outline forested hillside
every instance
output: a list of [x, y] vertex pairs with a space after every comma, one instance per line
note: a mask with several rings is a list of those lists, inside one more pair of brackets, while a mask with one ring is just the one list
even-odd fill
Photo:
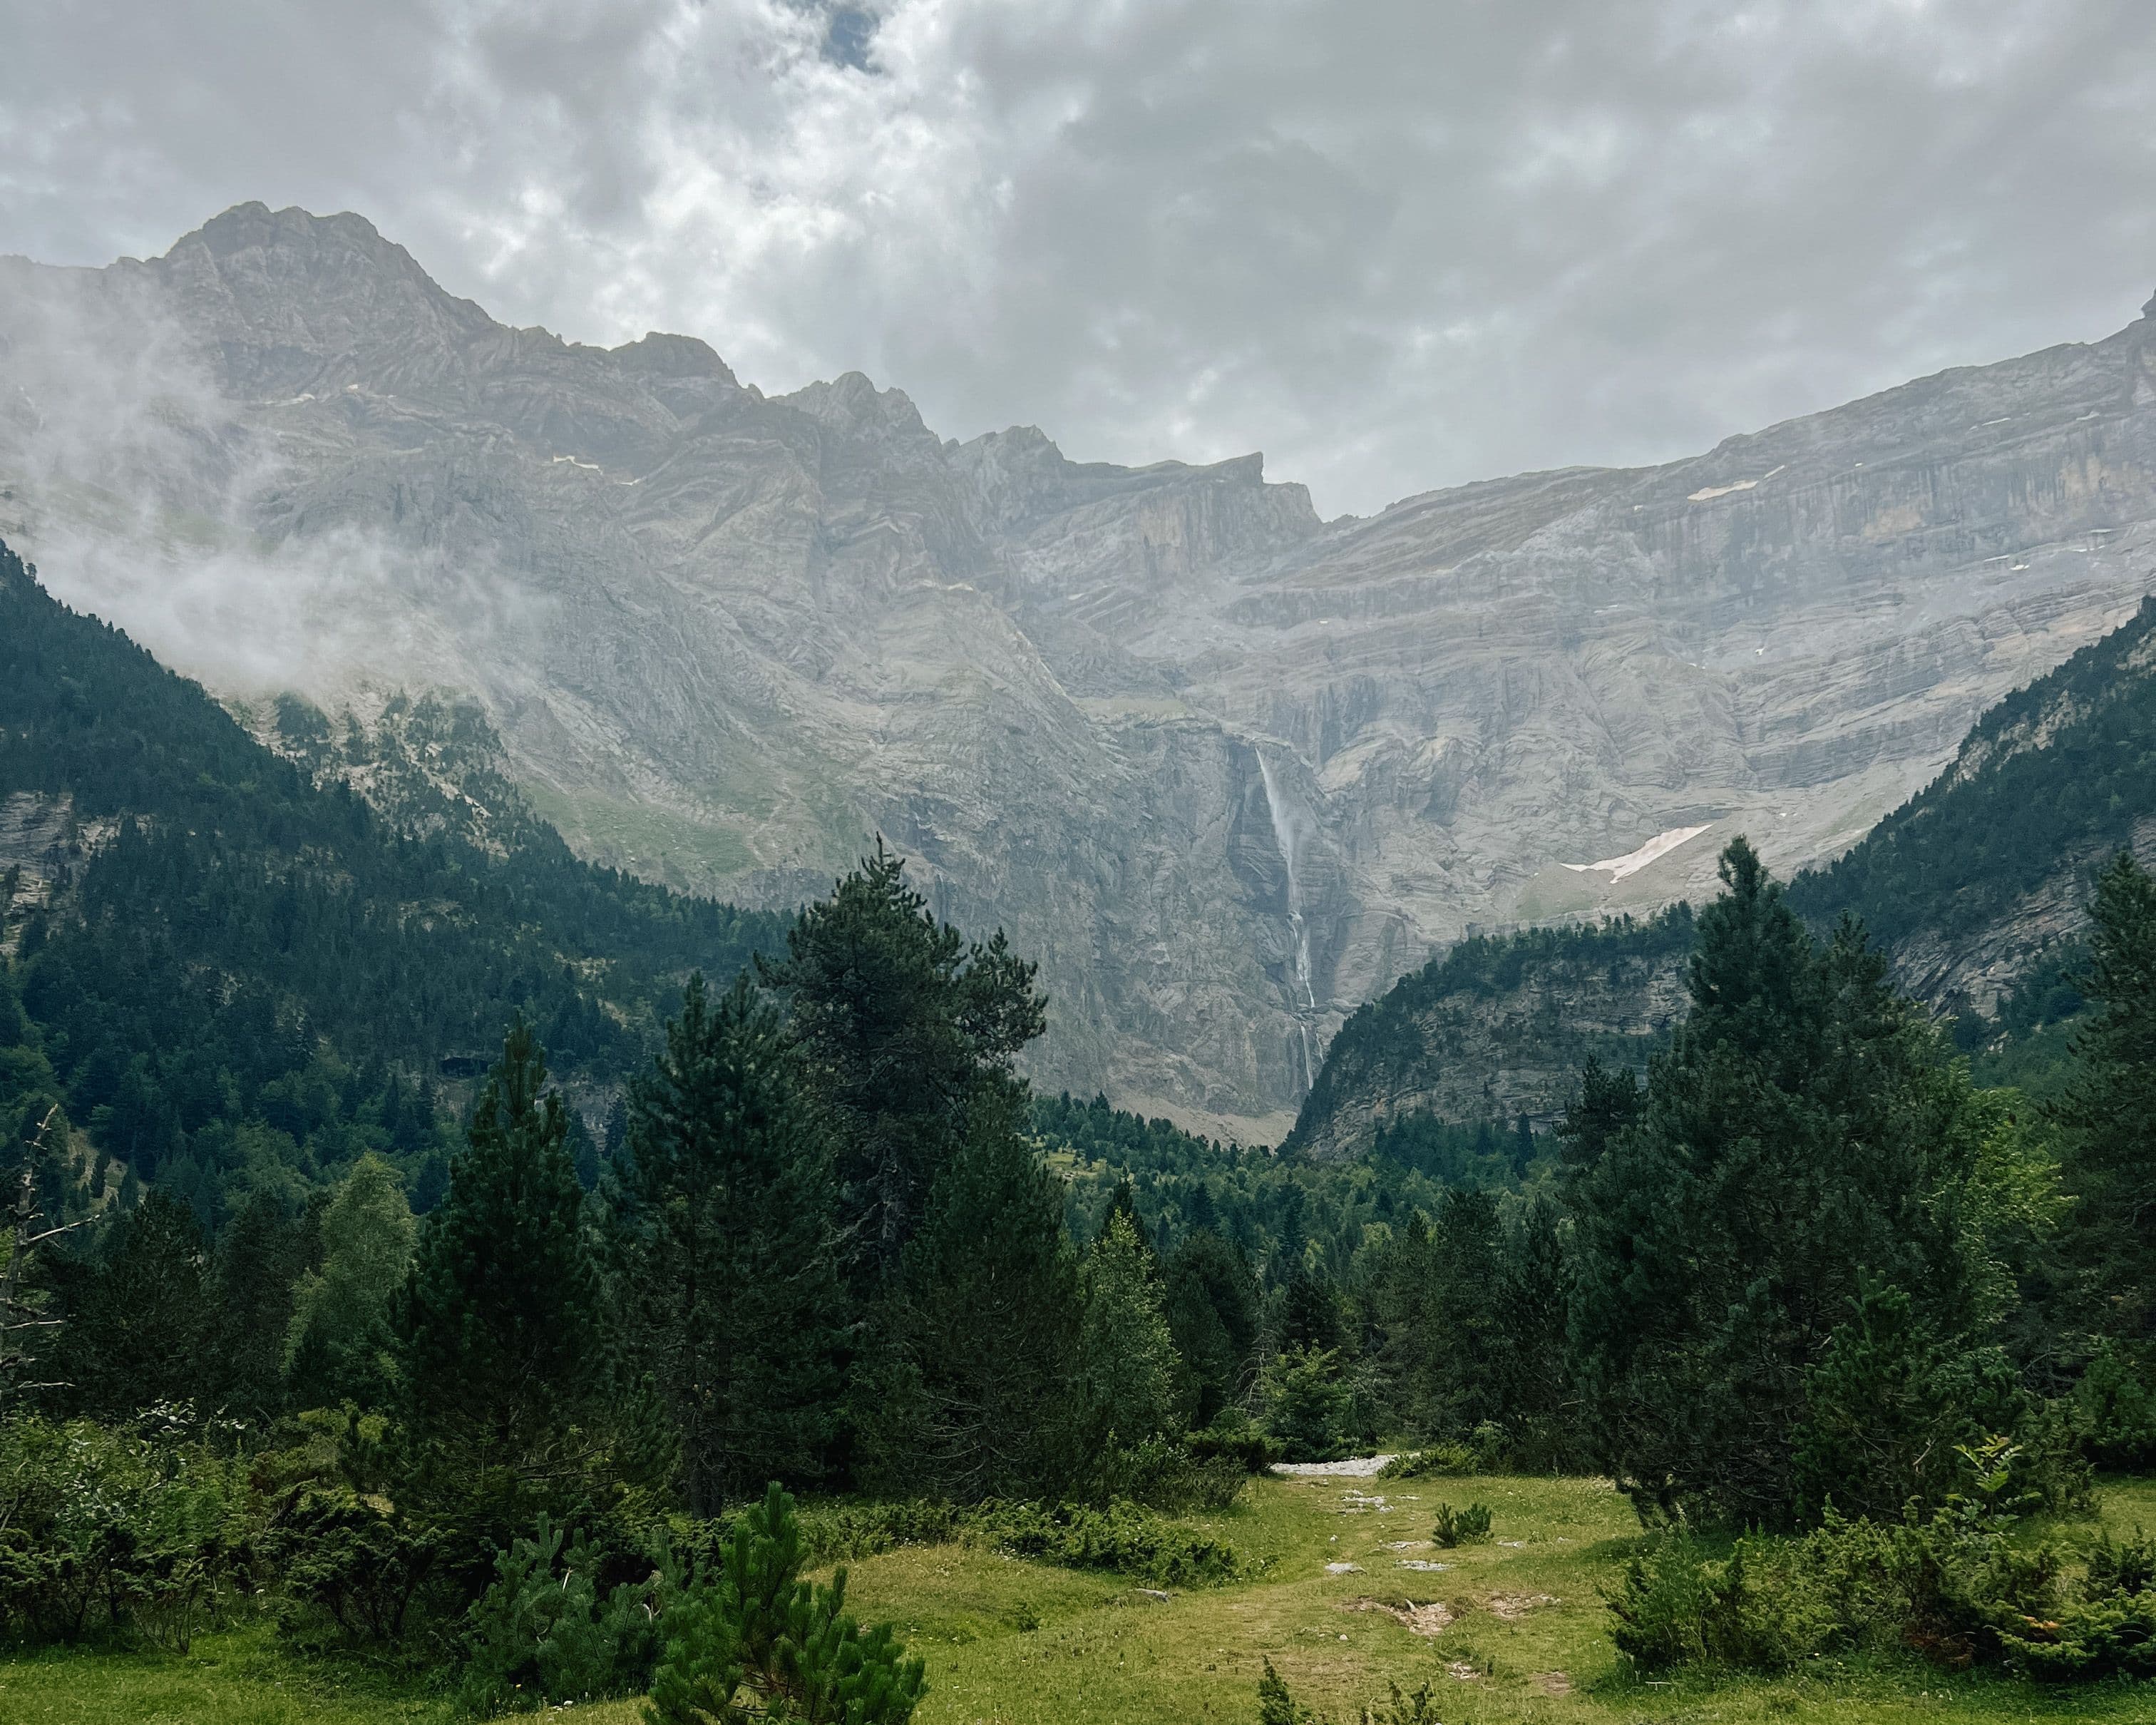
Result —
[[[724, 977], [783, 941], [783, 919], [680, 896], [578, 860], [545, 824], [513, 809], [481, 829], [440, 818], [415, 787], [385, 816], [338, 777], [266, 749], [196, 685], [167, 670], [116, 630], [55, 603], [13, 552], [0, 546], [0, 936], [16, 962], [0, 978], [0, 1034], [10, 1045], [0, 1079], [0, 1122], [14, 1141], [50, 1094], [95, 1153], [72, 1158], [80, 1191], [49, 1194], [64, 1209], [131, 1175], [184, 1195], [211, 1224], [247, 1190], [334, 1175], [369, 1147], [395, 1155], [424, 1204], [441, 1189], [443, 1132], [434, 1106], [442, 1075], [482, 1069], [513, 1012], [530, 1017], [562, 1070], [610, 1081], [642, 1065], [690, 970]], [[293, 709], [284, 723], [303, 756], [311, 723]]]
[[[2082, 1005], [2071, 979], [2081, 954], [2079, 930], [2097, 869], [2120, 849], [2144, 851], [2156, 813], [2156, 599], [2127, 624], [1989, 711], [1966, 738], [1952, 767], [1827, 869], [1799, 874], [1788, 886], [1789, 903], [1822, 936], [1845, 913], [1861, 919], [1902, 988], [1955, 1021], [1956, 1042], [2015, 1078], [2043, 1085], [2063, 1045], [2041, 1033]], [[1348, 1154], [1371, 1147], [1382, 1122], [1424, 1114], [1454, 1122], [1555, 1115], [1566, 1106], [1585, 1057], [1640, 1068], [1681, 1012], [1683, 963], [1692, 942], [1690, 910], [1681, 905], [1656, 917], [1466, 940], [1357, 1011], [1335, 1038], [1288, 1143], [1322, 1154]]]

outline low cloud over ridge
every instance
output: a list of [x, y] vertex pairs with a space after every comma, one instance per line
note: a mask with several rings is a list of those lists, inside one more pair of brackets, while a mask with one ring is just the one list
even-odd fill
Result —
[[2156, 13], [2133, 0], [1798, 0], [1734, 6], [1680, 0], [1547, 0], [1533, 5], [1275, 0], [1226, 10], [1199, 1], [620, 0], [606, 7], [388, 0], [372, 8], [0, 4], [0, 250], [76, 264], [157, 252], [217, 208], [249, 198], [364, 212], [445, 281], [509, 318], [608, 343], [657, 327], [701, 334], [767, 389], [857, 367], [904, 387], [947, 435], [1037, 422], [1079, 458], [1206, 459], [1263, 447], [1274, 476], [1306, 480], [1327, 513], [1524, 466], [1658, 459], [1918, 373], [2116, 329], [2156, 279]]

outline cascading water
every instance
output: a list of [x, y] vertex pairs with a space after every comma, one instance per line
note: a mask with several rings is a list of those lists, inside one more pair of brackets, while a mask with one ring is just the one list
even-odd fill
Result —
[[1274, 768], [1260, 749], [1255, 751], [1274, 835], [1286, 869], [1288, 914], [1294, 941], [1294, 966], [1304, 999], [1296, 1014], [1301, 1060], [1301, 1087], [1306, 1092], [1314, 1081], [1315, 1073], [1312, 1040], [1312, 1021], [1316, 1011], [1308, 929], [1302, 909], [1298, 854], [1299, 839], [1293, 814], [1282, 795]]

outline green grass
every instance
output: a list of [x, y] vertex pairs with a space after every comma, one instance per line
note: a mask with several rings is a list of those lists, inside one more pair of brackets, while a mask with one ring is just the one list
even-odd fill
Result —
[[[51, 1650], [0, 1661], [0, 1719], [7, 1725], [465, 1725], [450, 1702], [360, 1668], [301, 1661], [285, 1654], [266, 1624], [197, 1638], [188, 1656], [107, 1649]], [[640, 1714], [637, 1703], [619, 1702], [577, 1708], [576, 1717], [592, 1725], [633, 1725]]]
[[[1640, 1532], [1627, 1504], [1606, 1486], [1590, 1481], [1483, 1478], [1409, 1481], [1260, 1481], [1233, 1512], [1193, 1520], [1235, 1543], [1254, 1573], [1228, 1588], [1175, 1589], [1163, 1604], [1117, 1578], [1056, 1570], [967, 1545], [904, 1549], [850, 1565], [849, 1603], [865, 1620], [891, 1619], [927, 1661], [931, 1686], [919, 1725], [1154, 1725], [1254, 1721], [1260, 1661], [1269, 1656], [1301, 1700], [1347, 1725], [1394, 1681], [1435, 1684], [1446, 1725], [1547, 1721], [1616, 1725], [1994, 1725], [2035, 1720], [2156, 1721], [2156, 1684], [2049, 1689], [1998, 1676], [1947, 1674], [1913, 1657], [1823, 1660], [1789, 1678], [1692, 1678], [1652, 1685], [1632, 1681], [1614, 1656], [1598, 1589]], [[0, 1661], [0, 1722], [30, 1725], [354, 1725], [362, 1721], [450, 1725], [449, 1703], [342, 1667], [310, 1665], [284, 1656], [266, 1629], [203, 1637], [189, 1656], [74, 1649]], [[1473, 1498], [1493, 1508], [1493, 1542], [1448, 1551], [1390, 1548], [1393, 1541], [1426, 1541], [1435, 1503]], [[2156, 1480], [2109, 1482], [2102, 1516], [2116, 1530], [2156, 1525]], [[1441, 1604], [1454, 1620], [1432, 1636], [1415, 1633], [1385, 1608]], [[596, 1725], [631, 1725], [639, 1707], [624, 1702], [574, 1709]], [[1402, 1559], [1450, 1564], [1437, 1574], [1402, 1568]], [[1365, 1491], [1387, 1507], [1358, 1507]]]

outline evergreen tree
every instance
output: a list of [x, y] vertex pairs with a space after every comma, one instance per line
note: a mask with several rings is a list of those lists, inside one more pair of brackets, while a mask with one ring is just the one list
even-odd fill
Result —
[[244, 1201], [217, 1239], [214, 1262], [215, 1302], [218, 1316], [217, 1352], [228, 1408], [237, 1416], [265, 1425], [284, 1408], [284, 1362], [291, 1320], [294, 1284], [305, 1270], [308, 1243], [303, 1219], [291, 1215], [279, 1194], [259, 1189]]
[[434, 1490], [464, 1499], [484, 1522], [506, 1532], [574, 1488], [602, 1444], [608, 1381], [598, 1276], [582, 1221], [583, 1199], [568, 1152], [565, 1104], [548, 1086], [543, 1054], [521, 1016], [506, 1035], [502, 1056], [485, 1082], [441, 1205], [425, 1219], [400, 1305], [398, 1327], [410, 1427], [428, 1456]]
[[1568, 1293], [1570, 1274], [1564, 1248], [1564, 1215], [1560, 1204], [1545, 1191], [1513, 1202], [1505, 1216], [1500, 1267], [1491, 1301], [1497, 1332], [1489, 1368], [1495, 1380], [1495, 1419], [1505, 1430], [1508, 1461], [1522, 1471], [1544, 1472], [1584, 1469], [1578, 1399], [1572, 1381], [1568, 1343]]
[[320, 1266], [300, 1276], [293, 1289], [284, 1356], [293, 1397], [302, 1406], [332, 1406], [347, 1398], [367, 1407], [381, 1407], [390, 1396], [394, 1374], [388, 1320], [393, 1298], [410, 1272], [416, 1227], [400, 1177], [388, 1161], [370, 1153], [355, 1163], [320, 1215]]
[[838, 1432], [846, 1314], [832, 1243], [829, 1144], [796, 1091], [796, 1057], [777, 1013], [757, 999], [745, 976], [714, 1004], [700, 974], [692, 978], [652, 1073], [634, 1090], [614, 1204], [615, 1235], [623, 1266], [623, 1312], [640, 1362], [651, 1372], [680, 1435], [683, 1477], [690, 1508], [706, 1516], [774, 1479], [800, 1484], [819, 1479]]
[[1572, 1122], [1577, 1261], [1568, 1327], [1599, 1460], [1645, 1507], [1741, 1523], [1785, 1522], [1798, 1507], [1792, 1445], [1806, 1412], [1806, 1378], [1868, 1276], [1922, 1294], [1934, 1334], [1957, 1333], [1968, 1316], [1953, 1240], [1928, 1202], [1966, 1173], [1948, 1165], [1966, 1137], [1956, 1130], [1967, 1095], [1921, 1016], [1886, 987], [1883, 963], [1847, 923], [1822, 950], [1804, 929], [1748, 845], [1740, 838], [1722, 855], [1725, 894], [1702, 915], [1688, 980], [1693, 1012], [1651, 1066], [1645, 1095], [1626, 1124], [1620, 1083], [1598, 1098], [1605, 1117]]
[[894, 1276], [942, 1168], [977, 1130], [1001, 1131], [1022, 1100], [1009, 1070], [1013, 1057], [1045, 1028], [1044, 1003], [1033, 987], [1035, 968], [1013, 955], [1000, 932], [988, 943], [968, 946], [956, 928], [937, 921], [904, 879], [904, 864], [878, 841], [876, 851], [836, 885], [830, 898], [809, 906], [788, 933], [788, 957], [778, 965], [757, 960], [764, 981], [791, 995], [790, 1031], [804, 1054], [806, 1082], [827, 1112], [837, 1144], [840, 1194], [861, 1277], [870, 1285]]
[[1342, 1350], [1349, 1338], [1338, 1291], [1332, 1280], [1322, 1270], [1312, 1267], [1298, 1255], [1291, 1261], [1287, 1275], [1277, 1296], [1277, 1312], [1273, 1344], [1279, 1350], [1301, 1349]]
[[2097, 1007], [2074, 1040], [2076, 1075], [2059, 1113], [2068, 1130], [2067, 1178], [2078, 1194], [2074, 1242], [2098, 1298], [2097, 1327], [2134, 1341], [2156, 1340], [2156, 880], [2123, 851], [2100, 875], [2092, 904], [2088, 970], [2079, 985]]
[[105, 1418], [124, 1419], [158, 1403], [205, 1402], [218, 1387], [213, 1348], [218, 1325], [206, 1251], [195, 1218], [186, 1207], [154, 1189], [110, 1226], [100, 1260], [62, 1285], [72, 1294], [60, 1351], [62, 1386], [56, 1399], [79, 1411]]
[[1014, 1123], [976, 1119], [972, 1133], [946, 1163], [930, 1195], [921, 1229], [906, 1249], [898, 1287], [882, 1315], [880, 1342], [859, 1386], [865, 1481], [873, 1488], [965, 1500], [1044, 1496], [1063, 1486], [1087, 1459], [1074, 1454], [1071, 1399], [1080, 1313], [1076, 1267], [1063, 1226], [1060, 1186]]
[[1178, 1358], [1179, 1397], [1196, 1427], [1209, 1426], [1224, 1410], [1240, 1401], [1248, 1391], [1259, 1328], [1258, 1292], [1255, 1279], [1240, 1252], [1208, 1228], [1190, 1233], [1168, 1259], [1164, 1275], [1163, 1308]]
[[1100, 1456], [1112, 1445], [1127, 1446], [1181, 1431], [1188, 1416], [1177, 1395], [1179, 1363], [1163, 1307], [1162, 1293], [1151, 1249], [1125, 1213], [1111, 1209], [1106, 1226], [1081, 1267], [1080, 1293], [1082, 1311], [1077, 1358], [1081, 1440], [1087, 1455]]

